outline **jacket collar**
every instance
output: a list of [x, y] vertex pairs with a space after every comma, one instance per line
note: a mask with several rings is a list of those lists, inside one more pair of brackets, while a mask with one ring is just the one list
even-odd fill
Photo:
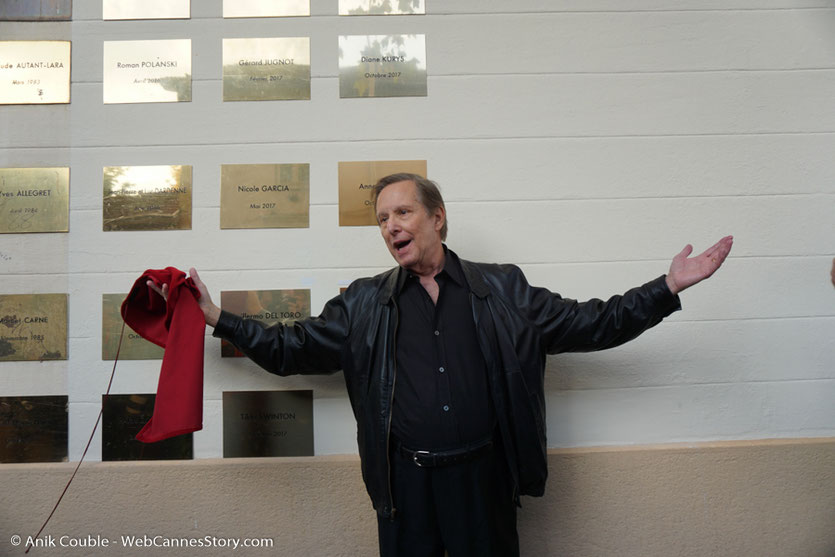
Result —
[[[482, 274], [476, 264], [459, 258], [456, 253], [444, 246], [445, 254], [459, 263], [470, 292], [481, 298], [486, 297], [489, 293], [489, 289]], [[405, 279], [407, 271], [401, 267], [398, 266], [387, 272], [378, 295], [378, 302], [384, 304], [394, 300], [399, 289]]]
[[489, 288], [480, 269], [478, 268], [478, 264], [465, 260], [460, 260], [462, 270], [472, 293], [480, 298], [484, 298], [490, 294]]

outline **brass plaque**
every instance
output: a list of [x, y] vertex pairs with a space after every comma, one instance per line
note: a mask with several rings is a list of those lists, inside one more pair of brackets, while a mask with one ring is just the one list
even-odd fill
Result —
[[307, 228], [309, 224], [309, 164], [255, 164], [251, 165], [237, 164], [221, 166], [221, 182], [220, 229], [290, 228]]
[[125, 166], [103, 167], [103, 231], [166, 230], [191, 230], [192, 202], [192, 167], [188, 165], [175, 165], [171, 166]]
[[17, 397], [0, 397], [0, 462], [8, 463], [57, 462], [68, 461], [68, 396], [19, 396]]
[[[286, 323], [305, 318], [310, 317], [310, 291], [305, 289], [292, 289], [290, 290], [229, 291], [221, 291], [221, 308], [244, 318], [256, 319], [268, 325], [280, 322]], [[244, 354], [226, 340], [221, 340], [221, 357], [240, 357]]]
[[0, 41], [0, 104], [66, 104], [70, 102], [71, 46], [70, 41]]
[[148, 19], [190, 19], [190, 0], [103, 0], [103, 20], [125, 20]]
[[310, 99], [310, 42], [308, 37], [296, 37], [292, 38], [263, 38], [223, 39], [223, 101], [291, 100]]
[[69, 168], [0, 168], [0, 233], [68, 232], [69, 208]]
[[423, 0], [339, 0], [339, 15], [398, 15], [425, 14], [425, 4]]
[[124, 328], [124, 335], [121, 335], [123, 322], [120, 311], [121, 306], [127, 294], [102, 294], [102, 360], [114, 360], [119, 346], [120, 335], [122, 338], [119, 353], [119, 360], [131, 360], [162, 359], [164, 352], [163, 348], [146, 340], [127, 325]]
[[0, 361], [26, 361], [67, 360], [68, 332], [67, 319], [68, 294], [22, 294], [20, 295], [0, 295]]
[[339, 36], [339, 81], [341, 98], [376, 97], [427, 96], [427, 72], [425, 42], [425, 35], [389, 35]]
[[339, 226], [378, 226], [371, 195], [373, 188], [379, 179], [391, 174], [405, 172], [427, 176], [427, 162], [423, 160], [410, 160], [406, 161], [361, 161], [339, 162], [338, 167], [339, 195]]
[[167, 102], [190, 102], [192, 98], [191, 65], [191, 39], [177, 39], [172, 40], [118, 41], [105, 41], [103, 48], [103, 100], [104, 104]]
[[66, 21], [71, 19], [72, 11], [72, 0], [4, 0], [0, 2], [0, 21]]
[[223, 454], [225, 458], [248, 457], [304, 456], [314, 456], [313, 407], [313, 390], [297, 390], [295, 391], [244, 391], [223, 393]]
[[189, 433], [153, 443], [143, 443], [135, 439], [136, 435], [152, 417], [155, 399], [155, 394], [112, 394], [102, 396], [103, 411], [102, 418], [102, 461], [159, 460], [193, 459], [193, 434]]
[[223, 18], [271, 17], [285, 17], [310, 16], [310, 0], [223, 0]]

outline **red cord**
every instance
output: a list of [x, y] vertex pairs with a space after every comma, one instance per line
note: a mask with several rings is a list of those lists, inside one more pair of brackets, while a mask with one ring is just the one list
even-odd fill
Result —
[[[34, 541], [39, 537], [54, 514], [76, 475], [85, 457], [90, 446], [101, 419], [103, 411], [103, 407], [99, 413], [95, 424], [80, 460], [49, 515], [37, 533], [32, 539]], [[123, 320], [119, 341], [111, 375], [105, 395], [109, 395], [112, 384], [115, 374], [116, 365], [118, 361], [125, 325]], [[29, 543], [24, 554], [28, 554], [34, 543]]]

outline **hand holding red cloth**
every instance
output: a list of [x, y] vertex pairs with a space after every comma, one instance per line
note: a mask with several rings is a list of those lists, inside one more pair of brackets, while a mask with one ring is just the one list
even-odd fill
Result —
[[[202, 429], [204, 341], [205, 337], [205, 319], [197, 301], [201, 297], [191, 278], [187, 278], [185, 273], [173, 267], [160, 270], [147, 270], [136, 281], [121, 307], [121, 314], [126, 324], [147, 340], [165, 348], [152, 417], [135, 437], [138, 441], [150, 443]], [[148, 279], [158, 286], [169, 284], [167, 301], [147, 285]]]

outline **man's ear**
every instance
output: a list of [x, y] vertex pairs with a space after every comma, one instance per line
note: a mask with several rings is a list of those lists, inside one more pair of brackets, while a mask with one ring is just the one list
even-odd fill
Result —
[[445, 209], [442, 207], [437, 207], [434, 211], [435, 224], [434, 227], [436, 231], [440, 231], [442, 229], [446, 219]]

